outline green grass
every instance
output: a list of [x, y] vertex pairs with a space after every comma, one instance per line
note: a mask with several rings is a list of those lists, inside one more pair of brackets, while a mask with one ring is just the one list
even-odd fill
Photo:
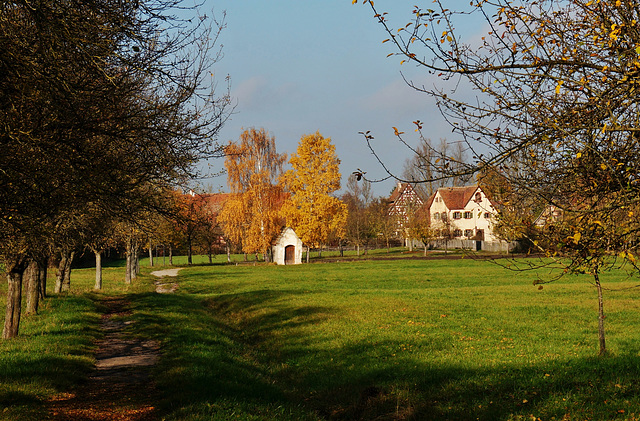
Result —
[[[312, 250], [310, 254], [310, 261], [315, 262], [327, 260], [333, 261], [342, 259], [347, 260], [393, 259], [417, 257], [423, 257], [424, 253], [423, 249], [417, 248], [410, 252], [405, 247], [393, 247], [388, 250], [386, 248], [366, 250], [366, 255], [364, 248], [361, 248], [359, 256], [354, 249], [345, 249], [341, 257], [339, 250], [323, 250], [319, 256], [318, 250]], [[255, 255], [248, 255], [246, 260], [244, 254], [231, 254], [231, 262], [241, 264], [253, 264], [256, 260]], [[456, 255], [461, 256], [466, 252], [459, 249], [453, 249], [446, 252], [442, 250], [429, 250], [427, 255], [432, 256]], [[158, 256], [154, 258], [154, 265], [160, 267], [169, 266], [169, 260], [168, 256]], [[193, 255], [193, 264], [198, 265], [204, 265], [209, 264], [208, 256], [204, 255]], [[222, 264], [227, 263], [227, 258], [226, 254], [220, 254], [212, 256], [212, 264]], [[173, 256], [173, 262], [174, 266], [182, 266], [187, 265], [187, 256]], [[141, 264], [144, 266], [148, 265], [148, 257], [141, 258]], [[263, 257], [259, 254], [258, 259], [259, 263], [263, 263]], [[304, 262], [306, 258], [306, 250], [304, 250], [302, 258]], [[479, 251], [479, 255], [487, 254]]]
[[[38, 315], [22, 315], [19, 338], [0, 342], [0, 420], [32, 420], [45, 418], [45, 401], [58, 393], [69, 392], [86, 378], [94, 364], [95, 341], [102, 335], [99, 329], [100, 315], [97, 300], [102, 294], [124, 294], [139, 290], [151, 290], [146, 281], [128, 288], [123, 284], [124, 270], [118, 267], [104, 268], [103, 276], [105, 290], [98, 295], [91, 291], [95, 280], [95, 273], [93, 269], [72, 270], [71, 294], [53, 295], [54, 274], [50, 273], [48, 279], [48, 298], [41, 303]], [[0, 305], [3, 317], [6, 303], [6, 280], [0, 284]]]
[[[533, 286], [534, 272], [514, 273], [489, 263], [467, 259], [367, 261], [316, 264], [280, 267], [271, 265], [224, 265], [227, 256], [217, 256], [214, 265], [191, 266], [180, 272], [178, 293], [166, 296], [151, 292], [151, 277], [143, 275], [130, 290], [123, 288], [116, 272], [106, 283], [109, 294], [127, 294], [133, 304], [136, 332], [162, 341], [162, 359], [156, 370], [156, 379], [165, 397], [159, 406], [167, 420], [399, 419], [482, 420], [559, 419], [640, 420], [640, 334], [637, 329], [640, 290], [605, 291], [609, 356], [597, 358], [595, 291], [584, 277], [567, 277], [540, 290]], [[91, 270], [77, 270], [71, 275], [77, 294], [50, 298], [41, 314], [25, 319], [21, 339], [0, 343], [0, 405], [8, 408], [0, 418], [17, 420], [49, 395], [66, 390], [86, 374], [91, 362], [92, 341], [98, 334], [95, 295], [87, 292], [93, 283]], [[620, 273], [610, 273], [603, 278], [607, 287], [632, 286]]]

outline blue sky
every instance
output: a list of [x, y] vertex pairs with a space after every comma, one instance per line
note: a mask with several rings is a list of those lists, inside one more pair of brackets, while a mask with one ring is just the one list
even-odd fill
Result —
[[[385, 34], [368, 7], [345, 0], [206, 0], [203, 9], [219, 17], [226, 11], [226, 27], [221, 38], [224, 57], [213, 69], [221, 87], [227, 74], [231, 79], [231, 93], [237, 110], [220, 133], [219, 141], [224, 143], [238, 138], [243, 127], [266, 128], [276, 139], [277, 150], [293, 154], [302, 135], [318, 131], [326, 137], [331, 137], [342, 163], [343, 187], [349, 173], [359, 168], [367, 172], [367, 177], [380, 178], [385, 175], [368, 150], [359, 131], [372, 131], [376, 147], [389, 167], [400, 173], [404, 162], [411, 154], [394, 140], [393, 125], [408, 133], [413, 133], [412, 121], [418, 119], [425, 122], [426, 131], [434, 141], [451, 136], [451, 130], [441, 119], [432, 99], [409, 88], [402, 80], [401, 71], [417, 82], [429, 84], [438, 83], [422, 70], [406, 64], [401, 66], [399, 57], [385, 57], [394, 49], [388, 44], [382, 44]], [[415, 1], [379, 0], [375, 5], [388, 13], [392, 23], [404, 24], [410, 20]], [[390, 180], [373, 185], [376, 195], [388, 195], [396, 183]], [[215, 190], [226, 189], [226, 177], [222, 176], [201, 181]], [[222, 159], [210, 163], [212, 173], [224, 167]], [[460, 0], [450, 0], [451, 7], [470, 3]], [[423, 7], [427, 8], [431, 2], [427, 1]]]

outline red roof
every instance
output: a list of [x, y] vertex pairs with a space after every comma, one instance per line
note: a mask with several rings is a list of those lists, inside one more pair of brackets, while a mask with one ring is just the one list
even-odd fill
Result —
[[210, 210], [216, 213], [220, 211], [227, 200], [231, 197], [231, 193], [217, 193], [215, 194], [205, 194], [199, 195], [203, 200], [207, 202], [207, 206], [208, 206]]
[[410, 185], [407, 183], [398, 183], [396, 186], [389, 199], [390, 202], [394, 202], [399, 198], [401, 197], [404, 192]]
[[438, 191], [446, 206], [450, 210], [457, 210], [464, 209], [466, 205], [473, 197], [479, 186], [466, 186], [464, 187], [449, 187], [439, 188]]

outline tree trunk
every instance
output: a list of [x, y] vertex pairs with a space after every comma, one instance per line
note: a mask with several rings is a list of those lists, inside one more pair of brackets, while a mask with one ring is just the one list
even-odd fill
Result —
[[428, 247], [426, 241], [424, 244], [424, 257], [428, 256], [427, 255], [427, 251]]
[[149, 259], [150, 267], [154, 267], [154, 260], [153, 251], [153, 247], [150, 241], [149, 246]]
[[170, 266], [173, 266], [173, 259], [172, 246], [170, 243], [169, 248], [169, 260]]
[[137, 245], [134, 244], [133, 253], [133, 268], [132, 279], [136, 279], [138, 274], [140, 274], [140, 268], [139, 251]]
[[598, 327], [599, 349], [599, 355], [603, 357], [606, 353], [605, 331], [604, 324], [605, 319], [603, 301], [603, 294], [598, 271], [594, 272], [594, 279], [597, 290], [598, 296]]
[[39, 297], [42, 301], [46, 296], [47, 277], [48, 269], [48, 257], [38, 260], [38, 269], [39, 283], [38, 281], [39, 289]]
[[307, 246], [306, 259], [306, 263], [309, 263], [310, 248], [311, 247]]
[[192, 261], [192, 241], [189, 235], [187, 238], [187, 243], [188, 259], [188, 263], [190, 266], [193, 262]]
[[226, 244], [226, 251], [228, 263], [231, 263], [231, 259], [230, 246], [228, 242]]
[[40, 292], [39, 283], [39, 272], [38, 263], [33, 259], [29, 264], [23, 275], [23, 282], [25, 283], [26, 301], [26, 314], [35, 314], [38, 312]]
[[132, 283], [133, 263], [132, 241], [129, 239], [127, 239], [126, 244], [125, 257], [126, 255], [125, 280], [125, 284], [129, 285]]
[[64, 271], [64, 276], [62, 282], [62, 292], [68, 292], [70, 289], [70, 280], [71, 268], [75, 253], [76, 252], [72, 251], [66, 261], [66, 267]]
[[102, 288], [102, 252], [98, 250], [93, 250], [95, 255], [95, 282], [94, 289], [97, 290], [101, 290]]
[[64, 271], [66, 268], [66, 262], [67, 258], [65, 254], [63, 253], [62, 253], [60, 262], [59, 262], [56, 275], [56, 283], [54, 289], [54, 293], [58, 294], [62, 292], [62, 286], [64, 275]]
[[131, 268], [132, 264], [131, 260], [132, 260], [131, 254], [128, 250], [126, 253], [125, 282], [125, 284], [129, 285], [132, 283], [132, 279], [131, 275], [132, 271]]
[[8, 283], [6, 312], [2, 338], [7, 339], [13, 338], [18, 336], [21, 311], [22, 293], [22, 283], [23, 275], [28, 263], [25, 259], [19, 259], [10, 267], [6, 266]]
[[54, 291], [57, 294], [64, 292], [69, 290], [70, 286], [70, 273], [70, 269], [74, 254], [74, 252], [70, 252], [64, 249], [61, 253], [61, 259], [58, 266], [56, 279], [56, 283]]

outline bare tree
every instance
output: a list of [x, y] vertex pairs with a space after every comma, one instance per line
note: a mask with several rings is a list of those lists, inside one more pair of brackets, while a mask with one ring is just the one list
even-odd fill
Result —
[[[600, 355], [605, 353], [603, 290], [600, 277], [602, 271], [621, 266], [626, 267], [631, 275], [638, 275], [637, 261], [640, 227], [638, 212], [640, 147], [638, 132], [638, 60], [640, 36], [635, 24], [640, 20], [640, 9], [636, 2], [575, 0], [509, 1], [503, 0], [472, 2], [467, 10], [449, 10], [443, 0], [436, 0], [431, 9], [412, 8], [410, 22], [396, 30], [370, 0], [366, 0], [403, 61], [411, 62], [440, 79], [439, 83], [429, 86], [408, 81], [409, 85], [435, 99], [442, 115], [473, 155], [474, 163], [451, 171], [449, 176], [468, 175], [482, 168], [496, 168], [506, 175], [510, 185], [508, 203], [538, 202], [543, 209], [560, 209], [563, 217], [547, 221], [553, 226], [538, 230], [534, 243], [540, 252], [555, 260], [559, 273], [590, 273], [598, 295]], [[464, 42], [457, 30], [462, 19], [469, 15], [481, 18], [489, 29], [485, 35], [472, 43]], [[463, 93], [460, 87], [473, 89], [474, 95]], [[526, 235], [526, 226], [514, 227]], [[419, 132], [423, 124], [415, 121]]]

